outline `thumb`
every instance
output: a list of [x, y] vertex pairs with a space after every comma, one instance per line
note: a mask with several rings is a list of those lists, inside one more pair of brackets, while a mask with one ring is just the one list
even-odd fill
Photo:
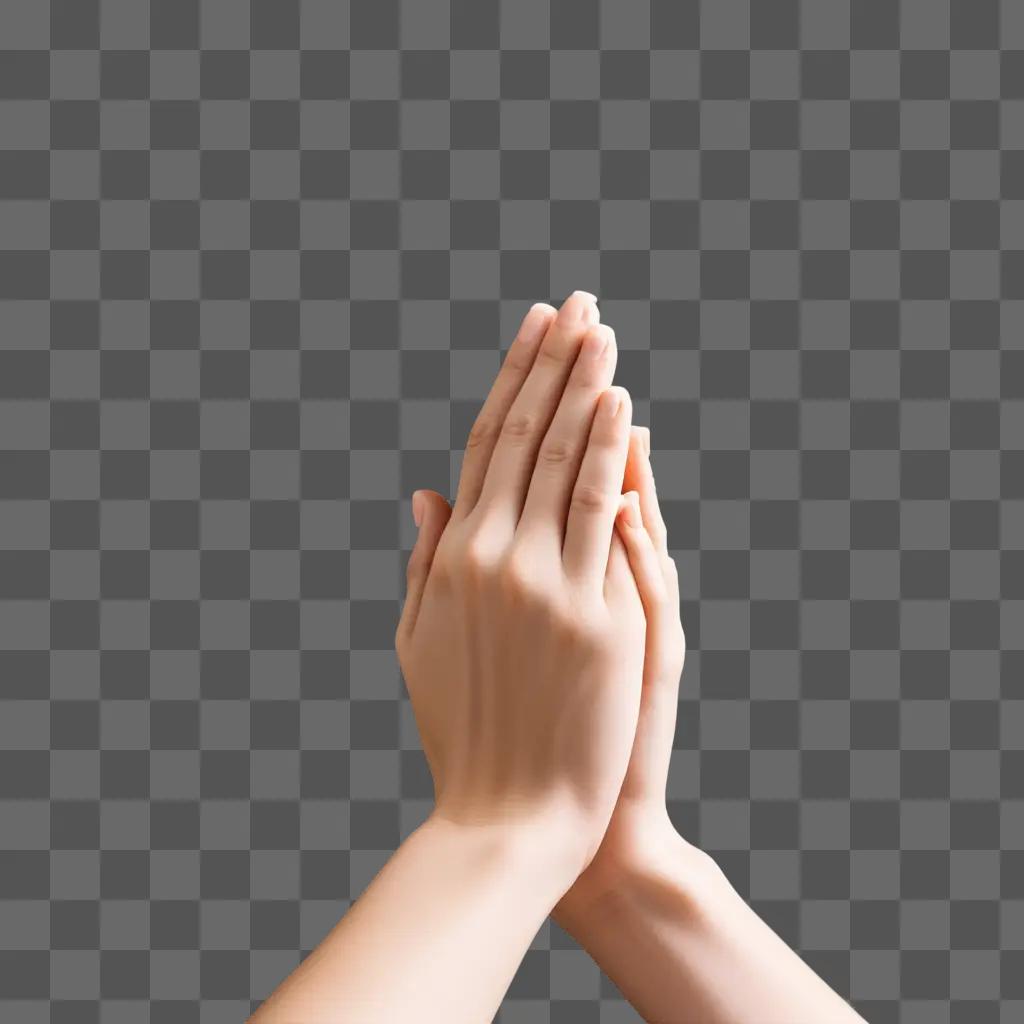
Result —
[[398, 628], [398, 634], [411, 632], [417, 614], [436, 549], [452, 511], [448, 501], [438, 492], [424, 489], [413, 492], [412, 503], [413, 515], [419, 529], [418, 537], [409, 558], [406, 573], [406, 598]]

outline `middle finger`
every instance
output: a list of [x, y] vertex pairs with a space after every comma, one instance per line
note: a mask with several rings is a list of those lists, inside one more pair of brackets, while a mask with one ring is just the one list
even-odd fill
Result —
[[523, 507], [538, 448], [558, 404], [587, 329], [596, 318], [595, 299], [590, 293], [575, 291], [567, 298], [544, 338], [526, 380], [509, 409], [489, 463], [477, 506], [480, 511], [506, 519], [510, 530], [515, 528]]
[[606, 325], [598, 325], [588, 331], [551, 424], [540, 446], [519, 526], [520, 531], [537, 530], [550, 537], [561, 553], [570, 499], [586, 447], [598, 399], [613, 379], [617, 353], [614, 331]]

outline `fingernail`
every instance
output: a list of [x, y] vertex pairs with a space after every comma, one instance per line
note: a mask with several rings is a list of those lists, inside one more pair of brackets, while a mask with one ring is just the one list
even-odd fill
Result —
[[573, 293], [589, 300], [593, 303], [597, 303], [597, 296], [593, 294], [586, 291], [581, 290], [577, 290]]
[[421, 526], [423, 513], [422, 498], [420, 491], [413, 492], [411, 504], [413, 518], [417, 529]]
[[641, 434], [645, 455], [649, 457], [651, 449], [650, 436], [650, 429], [644, 426], [641, 430]]
[[585, 355], [590, 359], [596, 361], [600, 359], [608, 345], [607, 337], [601, 331], [593, 330], [586, 335], [583, 345]]
[[576, 300], [574, 294], [568, 297], [562, 305], [559, 311], [557, 318], [563, 327], [567, 327], [575, 323], [582, 318], [585, 307], [583, 303]]
[[607, 354], [615, 340], [615, 334], [614, 329], [607, 325], [602, 325], [601, 330], [604, 337], [604, 346], [602, 349], [602, 354]]
[[638, 491], [631, 491], [626, 494], [627, 501], [626, 501], [624, 514], [628, 525], [632, 528], [638, 528], [642, 526], [642, 519], [640, 511]]
[[576, 323], [583, 318], [596, 300], [594, 296], [589, 293], [577, 290], [571, 293], [564, 302], [559, 314], [560, 319], [565, 327]]
[[613, 419], [618, 413], [621, 403], [621, 395], [616, 389], [609, 389], [602, 395], [602, 410], [609, 418]]

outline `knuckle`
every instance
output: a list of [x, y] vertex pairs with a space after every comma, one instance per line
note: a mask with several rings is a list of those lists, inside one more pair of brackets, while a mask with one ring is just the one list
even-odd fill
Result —
[[669, 592], [666, 583], [662, 575], [655, 568], [654, 572], [650, 574], [649, 586], [652, 601], [656, 606], [661, 607], [668, 603]]
[[610, 511], [611, 497], [609, 493], [594, 485], [585, 484], [576, 486], [572, 498], [572, 511], [587, 516], [600, 515]]
[[536, 431], [538, 424], [538, 420], [535, 413], [528, 411], [514, 411], [509, 414], [502, 428], [503, 435], [513, 443], [521, 443], [532, 437]]
[[467, 450], [476, 449], [486, 444], [495, 436], [497, 428], [493, 419], [488, 416], [480, 416], [475, 421], [468, 435], [466, 445]]
[[524, 345], [516, 343], [511, 346], [506, 356], [502, 369], [516, 377], [524, 376], [532, 366], [532, 359]]
[[473, 578], [478, 578], [493, 570], [497, 562], [494, 547], [483, 531], [477, 531], [466, 538], [459, 551], [459, 559], [462, 570]]
[[504, 562], [502, 573], [503, 582], [512, 593], [520, 597], [533, 596], [541, 596], [543, 592], [541, 585], [541, 576], [533, 559], [522, 550], [515, 550]]
[[564, 361], [563, 353], [555, 345], [545, 341], [538, 350], [536, 359], [539, 364], [550, 368], [557, 367], [561, 367]]
[[599, 425], [593, 430], [589, 440], [588, 447], [605, 452], [615, 451], [622, 446], [624, 438], [628, 436], [614, 425]]
[[569, 439], [562, 437], [546, 439], [538, 452], [538, 460], [547, 466], [553, 468], [562, 467], [573, 461], [576, 451], [576, 447]]

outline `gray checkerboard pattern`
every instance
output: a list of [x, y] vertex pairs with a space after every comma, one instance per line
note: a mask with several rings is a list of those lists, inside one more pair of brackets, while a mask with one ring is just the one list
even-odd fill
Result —
[[[618, 376], [651, 429], [690, 643], [670, 790], [671, 811], [685, 834], [708, 848], [770, 923], [875, 1024], [1003, 1024], [1024, 1019], [1024, 45], [1024, 3], [1008, 0], [180, 0], [4, 0], [0, 5], [0, 817], [0, 1018], [20, 1024], [239, 1022], [323, 935], [429, 807], [429, 779], [391, 645], [413, 533], [407, 497], [419, 485], [453, 490], [463, 439], [515, 327], [531, 301], [594, 290], [621, 346]], [[526, 957], [500, 1013], [502, 1024], [635, 1021], [612, 985], [556, 926], [545, 925]]]

